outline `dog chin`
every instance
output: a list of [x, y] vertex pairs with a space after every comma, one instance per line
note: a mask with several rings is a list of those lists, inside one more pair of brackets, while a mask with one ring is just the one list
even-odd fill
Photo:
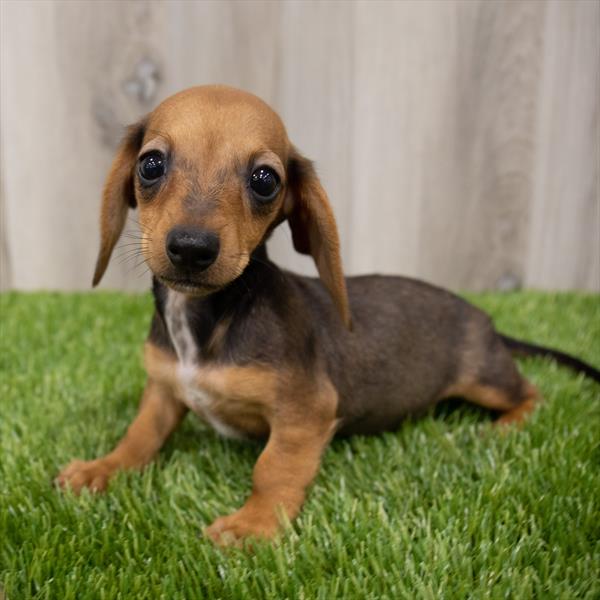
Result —
[[168, 278], [163, 276], [157, 275], [158, 280], [164, 285], [177, 292], [182, 293], [188, 296], [199, 297], [207, 296], [219, 290], [225, 286], [200, 282], [184, 278], [179, 279], [173, 278]]

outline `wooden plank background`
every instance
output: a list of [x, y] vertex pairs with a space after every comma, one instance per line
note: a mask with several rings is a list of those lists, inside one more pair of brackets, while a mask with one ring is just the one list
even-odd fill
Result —
[[[377, 2], [244, 1], [194, 2], [6, 0], [1, 3], [0, 288], [84, 289], [89, 287], [98, 243], [97, 222], [101, 186], [123, 126], [137, 119], [170, 93], [191, 85], [218, 82], [241, 87], [260, 95], [280, 112], [296, 145], [315, 161], [335, 208], [341, 232], [345, 270], [350, 274], [374, 271], [418, 276], [455, 289], [511, 289], [517, 287], [600, 290], [600, 3], [591, 1], [515, 2]], [[304, 272], [314, 272], [309, 260], [293, 253], [286, 225], [281, 226], [270, 243], [272, 256], [280, 263]], [[148, 274], [115, 260], [102, 286], [130, 290], [147, 288]]]

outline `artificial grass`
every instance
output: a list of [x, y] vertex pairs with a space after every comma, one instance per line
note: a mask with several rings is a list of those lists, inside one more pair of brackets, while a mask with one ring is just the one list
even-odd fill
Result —
[[[444, 408], [389, 435], [334, 440], [299, 519], [278, 545], [259, 544], [253, 553], [219, 550], [199, 534], [203, 526], [240, 506], [249, 492], [252, 467], [261, 449], [259, 444], [223, 440], [191, 415], [173, 436], [155, 464], [142, 473], [119, 474], [105, 496], [59, 494], [50, 481], [71, 458], [93, 458], [110, 450], [132, 420], [144, 382], [140, 353], [151, 315], [151, 298], [111, 293], [76, 294], [6, 294], [0, 296], [1, 323], [0, 438], [0, 578], [7, 598], [321, 598], [599, 598], [600, 549], [600, 427], [600, 386], [542, 359], [521, 362], [522, 368], [547, 399], [522, 430], [499, 436], [486, 413], [469, 407]], [[600, 297], [591, 295], [530, 293], [470, 295], [470, 299], [492, 314], [500, 331], [572, 352], [596, 365], [600, 364]]]

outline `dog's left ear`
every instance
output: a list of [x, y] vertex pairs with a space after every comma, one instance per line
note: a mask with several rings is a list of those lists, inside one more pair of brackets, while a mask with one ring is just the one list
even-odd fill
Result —
[[317, 176], [311, 161], [301, 156], [297, 151], [293, 150], [288, 163], [288, 193], [284, 206], [284, 213], [291, 229], [294, 246], [297, 252], [311, 255], [316, 265], [320, 278], [329, 292], [345, 326], [351, 330], [351, 317], [345, 279], [342, 268], [339, 237], [333, 212], [326, 193]]
[[104, 187], [100, 221], [101, 243], [93, 279], [93, 287], [99, 283], [106, 269], [113, 250], [123, 230], [129, 208], [135, 208], [136, 204], [133, 178], [137, 155], [142, 145], [146, 127], [145, 120], [137, 124], [130, 126], [118, 149]]

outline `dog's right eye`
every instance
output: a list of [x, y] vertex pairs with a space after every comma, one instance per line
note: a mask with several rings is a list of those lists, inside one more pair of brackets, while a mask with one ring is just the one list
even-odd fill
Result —
[[254, 170], [250, 178], [250, 187], [252, 190], [256, 199], [263, 203], [272, 201], [276, 196], [280, 189], [280, 181], [279, 177], [275, 171], [269, 167], [266, 166], [262, 166]]
[[158, 151], [152, 151], [141, 157], [138, 164], [138, 173], [142, 184], [147, 185], [151, 185], [154, 183], [164, 175], [166, 168], [166, 161], [164, 155]]

